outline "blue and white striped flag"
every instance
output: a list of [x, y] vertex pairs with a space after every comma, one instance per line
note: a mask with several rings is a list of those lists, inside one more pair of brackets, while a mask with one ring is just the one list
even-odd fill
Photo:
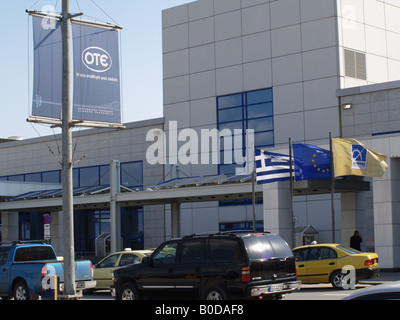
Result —
[[290, 179], [290, 156], [265, 151], [257, 149], [255, 149], [256, 178], [257, 184], [272, 183], [272, 182], [288, 180]]

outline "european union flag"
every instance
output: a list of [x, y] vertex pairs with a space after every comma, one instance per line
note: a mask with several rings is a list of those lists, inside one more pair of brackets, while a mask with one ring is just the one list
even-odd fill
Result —
[[330, 179], [331, 177], [330, 151], [321, 148], [313, 145], [303, 144], [293, 144], [294, 170], [295, 180], [299, 181], [300, 180], [326, 179]]

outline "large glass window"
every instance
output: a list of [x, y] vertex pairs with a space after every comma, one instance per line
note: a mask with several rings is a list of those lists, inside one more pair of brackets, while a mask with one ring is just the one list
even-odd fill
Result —
[[[222, 174], [231, 174], [235, 173], [235, 169], [244, 165], [234, 163], [234, 152], [245, 156], [246, 152], [246, 148], [251, 146], [246, 146], [246, 129], [254, 129], [254, 138], [255, 148], [274, 147], [273, 98], [273, 92], [272, 88], [258, 90], [217, 97], [217, 113], [218, 129], [221, 133], [223, 129], [228, 129], [232, 132], [230, 137], [221, 137], [220, 150], [220, 159], [219, 172]], [[234, 129], [242, 130], [242, 136], [235, 135]], [[229, 163], [230, 159], [233, 163]]]
[[57, 170], [56, 171], [52, 171], [44, 172], [42, 174], [42, 181], [45, 183], [61, 183], [61, 171]]
[[15, 175], [9, 176], [9, 181], [19, 182], [23, 182], [25, 177], [24, 177], [23, 173], [22, 175]]
[[79, 171], [79, 187], [90, 187], [100, 185], [99, 167], [97, 165], [96, 167], [92, 167], [80, 168]]
[[121, 163], [121, 185], [140, 191], [143, 187], [143, 163], [141, 161], [137, 162]]
[[[228, 222], [220, 223], [219, 228], [220, 232], [232, 231], [245, 230], [249, 230], [249, 231], [253, 230], [253, 222], [251, 221], [238, 221], [234, 222]], [[264, 232], [264, 226], [263, 221], [256, 221], [256, 231], [263, 232]], [[245, 203], [239, 203], [242, 205]], [[229, 204], [224, 204], [227, 205]]]
[[42, 174], [40, 173], [32, 173], [34, 174], [29, 174], [25, 175], [25, 181], [28, 182], [37, 182], [41, 183], [42, 181]]
[[110, 166], [108, 165], [103, 165], [99, 167], [100, 171], [100, 185], [110, 185]]
[[19, 240], [40, 240], [44, 239], [44, 230], [43, 213], [35, 212], [19, 212]]
[[[93, 255], [95, 251], [95, 239], [102, 234], [111, 232], [110, 219], [110, 210], [79, 210], [74, 213], [75, 243], [76, 251], [82, 255]], [[144, 230], [143, 217], [143, 207], [121, 207], [121, 235], [123, 248], [139, 249], [143, 249]]]
[[74, 212], [74, 220], [75, 242], [76, 251], [83, 255], [90, 255], [94, 254], [95, 250], [95, 239], [101, 234], [110, 232], [110, 210], [79, 210]]
[[[98, 186], [106, 186], [110, 184], [110, 165], [101, 165], [99, 166], [95, 166], [76, 168], [73, 169], [73, 180], [74, 188]], [[121, 177], [121, 183], [122, 185], [139, 191], [143, 189], [143, 165], [142, 161], [121, 163], [121, 167], [120, 171]], [[5, 176], [0, 177], [0, 181], [31, 182], [61, 184], [61, 170], [55, 170], [51, 171]]]
[[143, 245], [144, 228], [143, 215], [143, 207], [121, 207], [121, 235], [123, 242], [123, 246], [127, 248], [138, 249], [142, 249]]
[[98, 219], [97, 215], [104, 215], [109, 218], [109, 211], [105, 210], [80, 210], [74, 212], [74, 234], [75, 248], [76, 252], [82, 255], [92, 255], [95, 251], [95, 241], [96, 237], [102, 233], [100, 226], [96, 221]]

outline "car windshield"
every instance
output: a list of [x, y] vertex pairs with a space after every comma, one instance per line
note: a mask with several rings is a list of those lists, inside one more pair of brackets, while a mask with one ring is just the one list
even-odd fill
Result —
[[356, 254], [361, 252], [357, 250], [352, 248], [345, 245], [339, 245], [336, 247], [350, 254]]
[[276, 235], [269, 235], [262, 234], [258, 235], [252, 235], [244, 237], [243, 238], [247, 251], [250, 260], [268, 259], [280, 257], [286, 257], [293, 256], [293, 254], [286, 242], [283, 239]]

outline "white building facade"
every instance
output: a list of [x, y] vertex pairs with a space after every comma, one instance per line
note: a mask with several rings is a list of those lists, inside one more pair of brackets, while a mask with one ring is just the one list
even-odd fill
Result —
[[[366, 133], [362, 124], [372, 115], [356, 114], [352, 118], [355, 124], [351, 128], [345, 123], [350, 120], [342, 111], [342, 89], [400, 80], [400, 57], [397, 48], [400, 42], [400, 30], [397, 22], [400, 17], [400, 5], [394, 1], [327, 0], [201, 0], [163, 11], [164, 106], [165, 128], [173, 121], [177, 121], [177, 128], [205, 129], [214, 128], [251, 128], [255, 130], [255, 146], [288, 154], [288, 141], [313, 144], [329, 149], [329, 132], [334, 137], [353, 137], [369, 143], [379, 152], [393, 156], [381, 140], [387, 141], [387, 136], [378, 138]], [[377, 186], [387, 179], [392, 182], [389, 170], [383, 178], [370, 180], [373, 197], [370, 192], [335, 193], [335, 241], [346, 244], [356, 228], [364, 235], [363, 250], [377, 250], [383, 256], [382, 265], [387, 268], [399, 268], [400, 260], [394, 255], [395, 243], [399, 244], [399, 239], [381, 231], [382, 204], [378, 205], [378, 193], [388, 194]], [[290, 194], [287, 183], [264, 185], [263, 205], [257, 205], [257, 219], [263, 222], [264, 229], [279, 233], [290, 242], [292, 230], [290, 211]], [[332, 241], [331, 203], [329, 194], [312, 195], [308, 193], [294, 198], [294, 218], [296, 227], [311, 225], [320, 231], [320, 242]], [[249, 220], [249, 206], [224, 207], [220, 204], [207, 211], [214, 221], [222, 222]], [[187, 176], [222, 173], [230, 169], [220, 165], [188, 165], [178, 167]], [[186, 208], [183, 223], [185, 230], [197, 231], [197, 208]], [[259, 90], [271, 90], [271, 99], [251, 102], [249, 96]], [[253, 102], [273, 109], [265, 113], [253, 113]], [[383, 109], [375, 111], [383, 118]], [[225, 104], [228, 99], [237, 101]], [[379, 213], [374, 212], [379, 205]], [[238, 109], [242, 108], [242, 117]]]

